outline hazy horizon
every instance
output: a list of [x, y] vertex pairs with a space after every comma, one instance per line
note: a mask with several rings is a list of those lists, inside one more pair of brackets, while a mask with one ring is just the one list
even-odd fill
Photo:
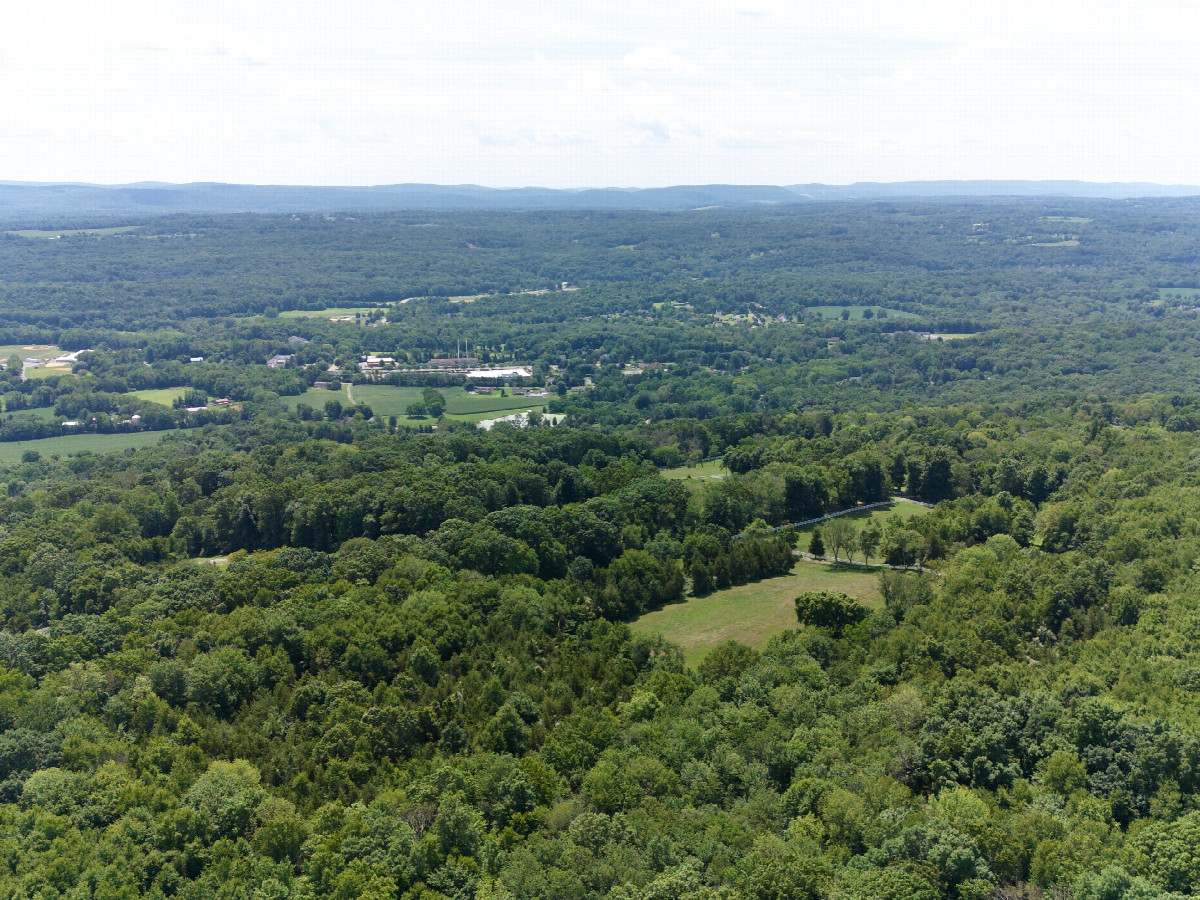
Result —
[[938, 2], [913, 10], [859, 2], [826, 5], [774, 2], [550, 5], [522, 0], [499, 7], [477, 1], [403, 8], [373, 0], [337, 7], [312, 2], [237, 4], [228, 0], [192, 7], [135, 1], [108, 7], [66, 0], [56, 5], [23, 5], [0, 38], [0, 87], [7, 114], [0, 126], [0, 178], [11, 181], [123, 184], [141, 182], [356, 186], [414, 183], [567, 188], [600, 184], [643, 188], [685, 184], [843, 184], [924, 180], [1069, 180], [1168, 184], [1200, 184], [1200, 125], [1188, 114], [1200, 71], [1191, 36], [1200, 13], [1178, 1], [1137, 9], [1114, 3], [1009, 4], [985, 8]]

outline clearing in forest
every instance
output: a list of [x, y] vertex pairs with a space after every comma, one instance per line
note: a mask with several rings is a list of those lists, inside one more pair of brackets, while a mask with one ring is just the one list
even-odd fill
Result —
[[880, 601], [879, 572], [800, 561], [790, 574], [718, 591], [704, 597], [690, 598], [686, 602], [669, 605], [639, 617], [631, 626], [634, 633], [642, 635], [659, 634], [682, 648], [686, 664], [694, 667], [712, 646], [731, 639], [756, 648], [762, 647], [770, 637], [798, 627], [794, 606], [795, 597], [807, 591], [828, 590], [843, 592], [874, 608]]
[[870, 310], [873, 318], [881, 318], [880, 313], [887, 312], [884, 318], [899, 319], [920, 319], [918, 315], [901, 310], [876, 306], [858, 305], [841, 305], [839, 306], [811, 306], [806, 308], [805, 312], [813, 312], [823, 319], [830, 320], [840, 319], [843, 311], [849, 311], [849, 321], [863, 321], [865, 310]]

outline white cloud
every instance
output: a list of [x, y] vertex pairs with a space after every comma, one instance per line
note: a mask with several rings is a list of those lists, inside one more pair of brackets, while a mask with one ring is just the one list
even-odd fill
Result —
[[749, 1], [734, 6], [715, 0], [549, 4], [526, 0], [394, 4], [378, 0], [167, 3], [132, 0], [112, 4], [66, 0], [15, 7], [0, 37], [0, 178], [118, 182], [148, 179], [339, 183], [430, 181], [552, 185], [885, 180], [948, 177], [1067, 177], [1200, 183], [1200, 124], [1193, 118], [1200, 63], [1193, 46], [1200, 10], [1187, 2], [1161, 2], [1136, 8], [1106, 0], [995, 4]]

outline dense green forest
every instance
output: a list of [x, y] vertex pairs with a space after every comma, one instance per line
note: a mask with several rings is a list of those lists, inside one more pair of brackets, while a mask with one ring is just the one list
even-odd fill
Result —
[[[475, 213], [165, 217], [89, 235], [90, 222], [22, 222], [59, 238], [0, 235], [0, 821], [0, 898], [546, 898], [820, 900], [1137, 900], [1200, 894], [1200, 320], [1200, 202], [1057, 200], [827, 204], [751, 211]], [[697, 658], [637, 625], [652, 613], [816, 577], [876, 584], [867, 600], [836, 589], [797, 591], [788, 626], [713, 638]], [[914, 514], [850, 520], [901, 496]]]

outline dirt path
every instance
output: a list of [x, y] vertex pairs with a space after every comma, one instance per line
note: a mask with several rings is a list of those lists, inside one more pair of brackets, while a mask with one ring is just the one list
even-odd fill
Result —
[[346, 390], [347, 399], [350, 404], [354, 404], [355, 402], [353, 398], [352, 391], [352, 383], [343, 383]]

